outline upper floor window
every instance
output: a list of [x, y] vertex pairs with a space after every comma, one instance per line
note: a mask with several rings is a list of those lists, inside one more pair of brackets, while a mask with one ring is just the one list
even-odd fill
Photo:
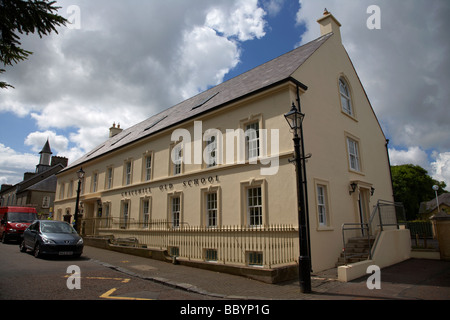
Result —
[[70, 197], [74, 196], [73, 195], [73, 190], [74, 182], [75, 181], [71, 180], [68, 185], [68, 192], [67, 196]]
[[108, 167], [106, 171], [106, 189], [111, 189], [113, 185], [113, 169], [112, 167]]
[[247, 159], [250, 160], [255, 160], [260, 154], [260, 147], [259, 126], [259, 122], [254, 122], [247, 125], [246, 125], [245, 129], [246, 141], [246, 145]]
[[181, 144], [177, 144], [177, 145], [173, 147], [171, 158], [172, 162], [172, 174], [175, 175], [181, 174], [182, 166], [182, 148]]
[[126, 163], [125, 161], [125, 185], [130, 185], [132, 181], [132, 163], [131, 161], [127, 161]]
[[359, 149], [359, 145], [357, 141], [350, 138], [347, 138], [348, 149], [349, 165], [351, 170], [357, 171], [361, 171], [360, 156]]
[[44, 196], [43, 199], [42, 204], [42, 208], [49, 208], [50, 206], [50, 196]]
[[342, 110], [347, 114], [353, 117], [354, 115], [352, 103], [351, 99], [351, 95], [349, 87], [346, 81], [341, 77], [339, 80], [339, 86], [341, 102]]
[[206, 151], [205, 149], [206, 155], [206, 163], [207, 167], [213, 167], [217, 165], [217, 137], [215, 136], [210, 136], [206, 141]]
[[98, 184], [98, 173], [93, 173], [92, 182], [92, 192], [97, 192]]
[[150, 181], [152, 176], [152, 156], [151, 154], [144, 157], [144, 177], [145, 181]]
[[59, 199], [64, 199], [65, 188], [65, 184], [63, 183], [61, 183], [60, 188], [60, 194]]

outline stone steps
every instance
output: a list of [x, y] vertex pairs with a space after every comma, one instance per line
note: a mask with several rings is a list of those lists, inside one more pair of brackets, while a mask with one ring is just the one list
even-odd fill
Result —
[[349, 264], [353, 263], [367, 260], [369, 257], [369, 252], [373, 243], [375, 239], [374, 237], [370, 237], [370, 247], [369, 245], [367, 237], [357, 237], [348, 239], [345, 250], [345, 254], [346, 258], [344, 258], [344, 252], [342, 252], [336, 264], [336, 267], [343, 265]]

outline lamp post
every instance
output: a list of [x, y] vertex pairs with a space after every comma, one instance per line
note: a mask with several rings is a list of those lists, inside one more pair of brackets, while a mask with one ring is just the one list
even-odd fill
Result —
[[79, 171], [77, 171], [78, 183], [77, 193], [76, 202], [75, 212], [74, 219], [74, 226], [75, 230], [79, 233], [79, 226], [78, 222], [79, 214], [79, 203], [81, 187], [81, 182], [84, 177], [85, 172], [84, 172], [82, 168], [81, 167]]
[[300, 249], [299, 264], [299, 276], [300, 288], [302, 293], [311, 293], [311, 261], [308, 248], [308, 235], [309, 231], [307, 227], [307, 213], [305, 209], [305, 202], [304, 183], [302, 165], [302, 155], [300, 151], [300, 144], [303, 145], [302, 123], [305, 116], [304, 114], [298, 111], [294, 103], [292, 103], [292, 109], [286, 114], [284, 116], [290, 127], [293, 131], [294, 136], [293, 140], [294, 144], [295, 159], [294, 160], [296, 168], [297, 191], [299, 234], [299, 245]]
[[439, 190], [439, 186], [437, 185], [433, 185], [432, 189], [435, 191], [437, 205], [438, 211], [437, 210], [438, 214], [440, 211], [438, 197], [437, 191]]

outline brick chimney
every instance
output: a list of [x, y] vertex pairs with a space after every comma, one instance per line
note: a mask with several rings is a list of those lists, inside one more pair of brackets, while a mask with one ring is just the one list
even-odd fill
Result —
[[64, 157], [53, 156], [51, 159], [51, 167], [52, 167], [58, 164], [62, 164], [65, 167], [67, 167], [68, 163], [68, 158]]
[[341, 25], [337, 19], [325, 8], [324, 11], [323, 16], [319, 19], [317, 21], [320, 25], [321, 36], [332, 32], [339, 41], [342, 42], [340, 30]]
[[23, 177], [23, 181], [25, 181], [31, 178], [37, 174], [35, 173], [29, 172], [25, 172]]
[[115, 123], [113, 123], [113, 126], [109, 129], [110, 133], [109, 131], [109, 136], [110, 138], [113, 137], [123, 131], [124, 130], [120, 128], [120, 124], [117, 125], [117, 128]]

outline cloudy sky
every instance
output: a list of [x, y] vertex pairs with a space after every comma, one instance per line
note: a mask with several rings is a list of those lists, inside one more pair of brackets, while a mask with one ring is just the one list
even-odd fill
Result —
[[[318, 37], [320, 33], [317, 21], [326, 7], [340, 22], [342, 38], [390, 144], [391, 164], [413, 163], [422, 166], [436, 179], [450, 184], [450, 85], [449, 81], [450, 59], [447, 20], [450, 16], [450, 2], [445, 0], [176, 0], [58, 0], [59, 13], [74, 23], [70, 28], [60, 28], [58, 33], [41, 39], [36, 35], [22, 36], [22, 47], [35, 53], [27, 60], [7, 69], [1, 80], [12, 84], [16, 89], [0, 90], [0, 183], [14, 184], [22, 180], [24, 171], [33, 171], [39, 160], [38, 153], [49, 138], [54, 155], [69, 157], [70, 163], [108, 138], [109, 126], [114, 122], [126, 128], [144, 120], [152, 115], [200, 92], [276, 57]], [[367, 9], [374, 4], [380, 9], [379, 29], [368, 29], [367, 21], [372, 21], [374, 12]]]

